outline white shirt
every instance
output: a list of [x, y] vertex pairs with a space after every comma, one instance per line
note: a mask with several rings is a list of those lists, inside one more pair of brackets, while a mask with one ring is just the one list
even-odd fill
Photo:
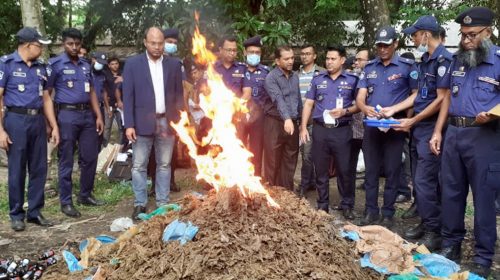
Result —
[[166, 112], [165, 99], [165, 94], [163, 76], [163, 69], [162, 65], [163, 55], [157, 61], [153, 61], [146, 52], [147, 55], [149, 68], [152, 80], [155, 95], [156, 113], [159, 114]]

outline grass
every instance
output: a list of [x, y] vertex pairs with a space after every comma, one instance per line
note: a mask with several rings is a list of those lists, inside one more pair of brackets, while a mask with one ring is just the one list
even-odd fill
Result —
[[[76, 206], [81, 212], [92, 215], [96, 215], [112, 211], [113, 207], [114, 206], [124, 199], [134, 196], [133, 193], [130, 182], [109, 182], [105, 175], [99, 175], [96, 175], [93, 195], [99, 199], [104, 201], [106, 205], [102, 207], [91, 207], [80, 205]], [[0, 187], [0, 221], [8, 221], [9, 219], [8, 189], [6, 184], [2, 184]], [[42, 212], [47, 216], [53, 218], [61, 215], [58, 195], [55, 197], [45, 199], [45, 206]], [[77, 176], [73, 176], [73, 180], [74, 184], [73, 189], [73, 201], [76, 205], [76, 195], [79, 191], [79, 181]], [[57, 182], [56, 180], [52, 182], [52, 187], [57, 187]]]

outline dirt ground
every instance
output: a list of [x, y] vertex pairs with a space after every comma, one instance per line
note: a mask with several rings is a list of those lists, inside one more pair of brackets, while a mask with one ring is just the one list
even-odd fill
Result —
[[[117, 234], [110, 232], [109, 226], [114, 219], [121, 217], [129, 217], [132, 211], [133, 199], [129, 198], [120, 202], [112, 211], [104, 213], [91, 215], [82, 212], [82, 217], [78, 219], [68, 218], [61, 214], [55, 216], [47, 217], [56, 223], [56, 227], [44, 229], [28, 223], [25, 232], [17, 233], [11, 230], [9, 220], [0, 220], [0, 258], [10, 258], [14, 256], [31, 258], [38, 255], [45, 250], [52, 249], [58, 250], [68, 246], [77, 244], [88, 237], [92, 237], [103, 234], [117, 236]], [[176, 173], [176, 180], [181, 187], [181, 191], [177, 193], [171, 193], [171, 202], [180, 201], [185, 194], [193, 191], [204, 192], [202, 187], [194, 182], [195, 169], [178, 169]], [[404, 220], [399, 218], [403, 211], [410, 206], [410, 202], [397, 205], [396, 222], [393, 231], [401, 234], [407, 227], [419, 223], [418, 219]], [[464, 256], [462, 264], [466, 264], [470, 262], [472, 255], [473, 238], [471, 229], [473, 224], [473, 218], [471, 214], [466, 217], [466, 226], [468, 231], [464, 245]], [[356, 189], [356, 198], [355, 214], [360, 218], [364, 209], [364, 190]], [[497, 241], [495, 260], [493, 268], [493, 275], [500, 280], [500, 242]], [[331, 194], [330, 198], [332, 206], [337, 205], [339, 196], [336, 185], [336, 179], [330, 181]], [[306, 193], [306, 197], [313, 207], [315, 207], [317, 194], [314, 190]], [[0, 167], [0, 182], [6, 182], [6, 167]], [[345, 222], [342, 217], [340, 212], [335, 211], [333, 214], [340, 225]], [[300, 179], [300, 161], [294, 178], [297, 183]], [[154, 199], [150, 199], [148, 210], [154, 210]], [[500, 225], [500, 218], [497, 218], [497, 225]], [[358, 180], [358, 184], [362, 182]]]

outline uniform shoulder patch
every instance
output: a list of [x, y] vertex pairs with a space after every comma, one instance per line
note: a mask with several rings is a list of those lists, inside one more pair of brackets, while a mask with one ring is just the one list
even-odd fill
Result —
[[410, 73], [410, 77], [415, 80], [418, 79], [419, 74], [417, 73], [419, 72], [415, 70]]
[[496, 51], [496, 55], [499, 56], [500, 56], [500, 49], [497, 49]]
[[446, 72], [447, 68], [446, 70], [446, 66], [442, 65], [443, 66], [439, 66], [437, 70], [438, 75], [441, 77], [443, 77]]

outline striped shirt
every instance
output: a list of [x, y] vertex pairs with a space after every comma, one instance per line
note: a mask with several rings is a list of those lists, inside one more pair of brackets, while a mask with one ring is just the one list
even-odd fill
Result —
[[299, 84], [301, 97], [303, 102], [305, 101], [305, 96], [308, 91], [309, 91], [311, 82], [314, 76], [318, 75], [320, 71], [326, 70], [325, 69], [315, 64], [314, 65], [311, 70], [312, 71], [306, 72], [305, 71], [302, 65], [298, 72], [299, 80]]

